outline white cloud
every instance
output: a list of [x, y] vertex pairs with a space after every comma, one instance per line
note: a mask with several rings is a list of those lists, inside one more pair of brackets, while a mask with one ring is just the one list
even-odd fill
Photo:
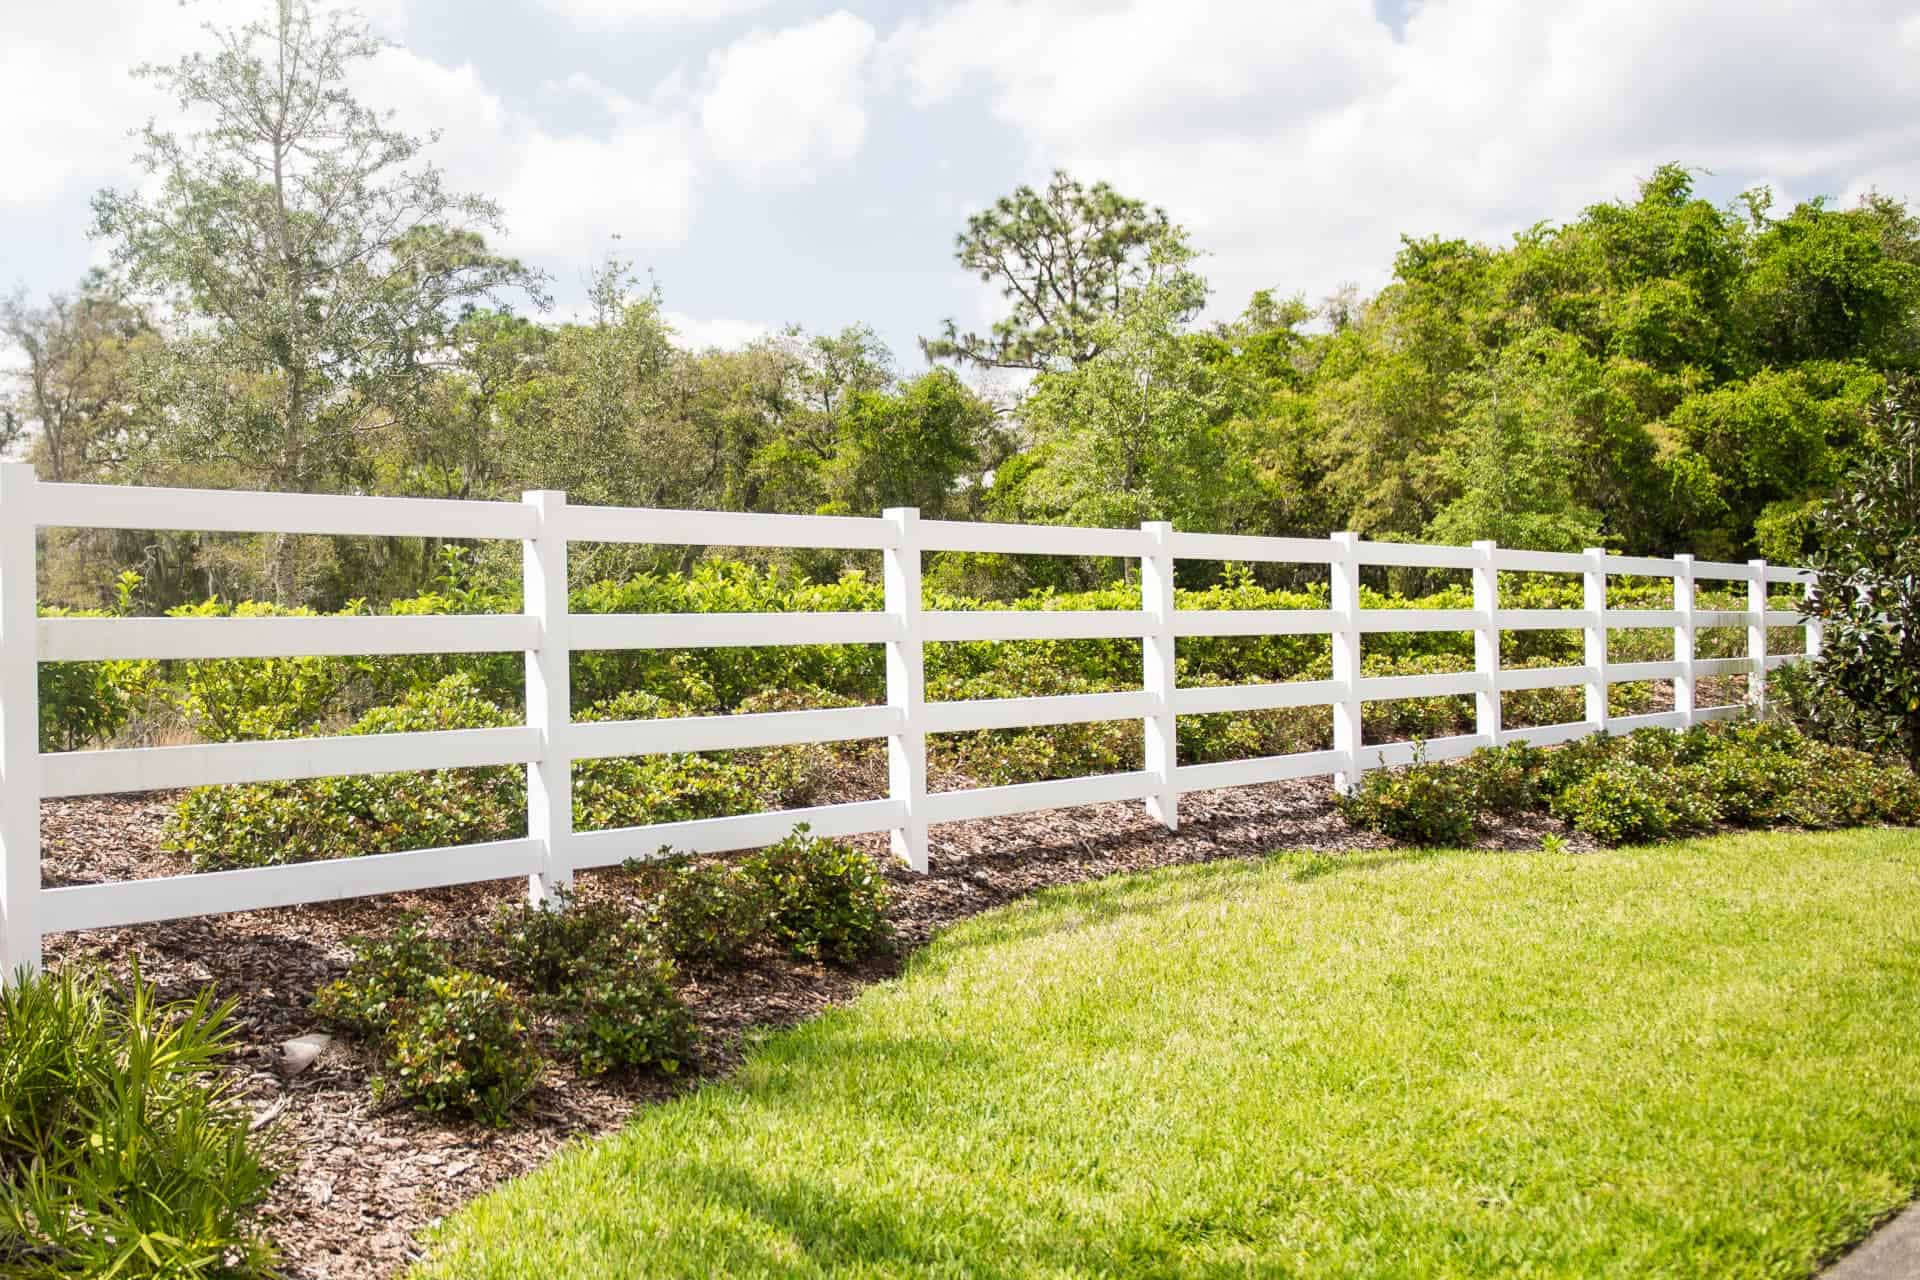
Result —
[[676, 310], [667, 310], [662, 315], [674, 332], [676, 345], [688, 350], [699, 351], [715, 348], [731, 350], [740, 348], [772, 332], [771, 327], [762, 323], [721, 317], [697, 318]]
[[442, 140], [427, 153], [457, 188], [488, 192], [502, 204], [508, 232], [502, 246], [520, 255], [586, 262], [613, 248], [613, 236], [633, 251], [676, 245], [687, 237], [695, 204], [697, 179], [693, 127], [685, 112], [664, 101], [636, 102], [578, 75], [560, 87], [592, 95], [607, 111], [610, 123], [605, 133], [555, 132], [527, 113], [508, 107], [471, 66], [447, 67], [406, 49], [388, 49], [368, 69], [359, 91], [368, 101], [391, 108], [414, 129], [439, 128]]
[[766, 8], [773, 0], [541, 0], [546, 9], [579, 26], [605, 29], [639, 26], [688, 24], [726, 19]]
[[[257, 0], [199, 0], [198, 4], [155, 3], [150, 0], [91, 0], [84, 4], [27, 3], [8, 6], [0, 25], [0, 130], [0, 209], [36, 207], [78, 189], [130, 181], [131, 127], [157, 115], [166, 117], [172, 104], [151, 82], [131, 75], [136, 64], [169, 64], [194, 48], [205, 48], [204, 26], [230, 27], [261, 19], [263, 11]], [[377, 30], [391, 37], [404, 31], [406, 0], [377, 0], [354, 5]]]
[[805, 24], [776, 31], [756, 30], [709, 56], [698, 110], [702, 132], [715, 157], [743, 182], [756, 187], [791, 186], [851, 161], [865, 137], [867, 120], [864, 102], [867, 63], [878, 39], [872, 25], [841, 9]]
[[1222, 310], [1236, 309], [1256, 286], [1325, 292], [1346, 280], [1380, 284], [1401, 232], [1463, 234], [1498, 240], [1549, 212], [1570, 216], [1586, 203], [1631, 193], [1633, 181], [1667, 160], [1711, 166], [1725, 175], [1770, 175], [1799, 193], [1873, 182], [1898, 193], [1920, 192], [1920, 30], [1891, 0], [1840, 5], [1804, 0], [1755, 5], [1743, 0], [1568, 0], [1437, 0], [1414, 7], [1398, 41], [1367, 0], [1300, 0], [1281, 11], [1269, 0], [1096, 0], [1070, 5], [1025, 5], [1013, 0], [958, 0], [896, 32], [882, 57], [923, 107], [982, 92], [991, 114], [1023, 136], [1035, 175], [1056, 164], [1167, 206], [1215, 256], [1207, 265]]

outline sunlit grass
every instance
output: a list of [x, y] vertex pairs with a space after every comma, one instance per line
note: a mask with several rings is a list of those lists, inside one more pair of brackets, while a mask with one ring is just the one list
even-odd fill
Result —
[[955, 928], [917, 957], [904, 978], [757, 1048], [737, 1078], [641, 1113], [625, 1133], [573, 1151], [452, 1218], [423, 1274], [430, 1277], [1294, 1275], [1806, 1276], [1920, 1187], [1920, 836], [1910, 831], [1746, 836], [1591, 855], [1474, 853], [1299, 856], [1183, 869], [1054, 891]]

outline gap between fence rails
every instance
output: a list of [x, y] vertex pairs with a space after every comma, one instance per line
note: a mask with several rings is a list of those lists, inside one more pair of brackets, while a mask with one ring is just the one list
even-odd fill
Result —
[[[700, 854], [761, 846], [803, 822], [827, 837], [886, 831], [894, 854], [915, 871], [927, 871], [929, 824], [1081, 804], [1136, 800], [1172, 831], [1183, 792], [1325, 775], [1350, 791], [1367, 770], [1410, 762], [1414, 744], [1363, 745], [1365, 702], [1417, 696], [1472, 695], [1475, 731], [1426, 743], [1427, 759], [1449, 759], [1490, 744], [1562, 742], [1606, 729], [1688, 725], [1742, 710], [1697, 707], [1698, 676], [1747, 672], [1751, 706], [1764, 710], [1765, 672], [1796, 655], [1768, 655], [1768, 626], [1805, 626], [1807, 654], [1820, 651], [1819, 622], [1768, 606], [1768, 585], [1810, 583], [1805, 569], [1653, 558], [1365, 541], [1349, 531], [1318, 539], [1192, 533], [1155, 521], [1136, 531], [925, 520], [911, 507], [870, 518], [571, 506], [563, 492], [528, 492], [519, 503], [46, 484], [26, 464], [0, 464], [0, 958], [7, 972], [39, 964], [44, 934], [331, 900], [525, 875], [534, 902], [559, 898], [579, 871], [671, 849]], [[479, 765], [526, 765], [528, 834], [518, 839], [274, 867], [51, 888], [41, 885], [39, 802], [48, 797]], [[506, 728], [41, 754], [38, 747], [40, 662], [514, 651], [525, 654], [526, 725]], [[520, 540], [524, 613], [504, 616], [39, 619], [36, 604], [36, 534], [49, 527]], [[571, 720], [570, 655], [584, 649], [820, 644], [884, 644], [886, 706], [587, 724]], [[876, 550], [884, 559], [881, 613], [572, 615], [568, 604], [567, 547], [577, 541]], [[612, 755], [750, 747], [884, 737], [890, 789], [887, 798], [589, 833], [572, 829], [573, 762]], [[929, 641], [1139, 638], [1143, 657], [1140, 689], [1096, 694], [927, 703], [923, 646]], [[1140, 562], [1139, 610], [937, 612], [922, 607], [921, 560], [929, 550], [1118, 557]], [[1143, 723], [1140, 771], [941, 793], [927, 792], [927, 734], [1135, 717]], [[1328, 634], [1331, 679], [1215, 688], [1178, 688], [1174, 655], [1180, 637]], [[1180, 559], [1326, 564], [1330, 606], [1323, 610], [1177, 611], [1174, 583]], [[1178, 716], [1315, 705], [1330, 707], [1333, 749], [1194, 765], [1178, 763]], [[1473, 633], [1474, 672], [1371, 678], [1362, 675], [1364, 635], [1445, 630]], [[1366, 565], [1465, 570], [1473, 577], [1472, 609], [1362, 609], [1359, 576]], [[1582, 667], [1502, 670], [1501, 632], [1546, 627], [1584, 632]], [[1497, 593], [1500, 572], [1578, 573], [1584, 584], [1581, 610], [1502, 610]], [[1501, 693], [1559, 686], [1585, 687], [1584, 720], [1515, 731], [1501, 725]], [[1674, 711], [1611, 719], [1606, 694], [1613, 682], [1672, 678]], [[1610, 664], [1608, 634], [1627, 627], [1672, 628], [1673, 662]], [[1609, 610], [1606, 580], [1619, 574], [1672, 579], [1672, 610]], [[1698, 611], [1694, 601], [1700, 579], [1746, 582], [1746, 610]], [[1699, 660], [1698, 628], [1745, 626], [1746, 657]]]

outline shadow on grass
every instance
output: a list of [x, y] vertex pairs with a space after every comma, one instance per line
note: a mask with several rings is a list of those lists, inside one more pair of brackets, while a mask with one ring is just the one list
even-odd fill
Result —
[[[729, 1233], [728, 1271], [782, 1275], [841, 1271], [862, 1275], [955, 1274], [963, 1259], [966, 1276], [992, 1278], [1040, 1275], [1164, 1275], [1182, 1271], [1179, 1242], [1168, 1238], [1161, 1223], [1137, 1220], [1118, 1225], [1113, 1238], [1093, 1239], [1064, 1222], [1043, 1236], [1023, 1231], [1017, 1264], [994, 1263], [965, 1247], [956, 1251], [955, 1234], [961, 1228], [952, 1215], [921, 1208], [904, 1195], [879, 1205], [842, 1194], [816, 1180], [793, 1176], [772, 1180], [733, 1164], [690, 1162], [662, 1171], [665, 1183], [752, 1219], [784, 1237], [791, 1249], [748, 1243], [740, 1233]], [[972, 1216], [969, 1227], [993, 1229]]]
[[1279, 850], [1268, 856], [1267, 864], [1288, 867], [1288, 878], [1297, 883], [1308, 883], [1339, 873], [1359, 873], [1378, 872], [1401, 866], [1427, 862], [1451, 855], [1486, 851], [1428, 848], [1381, 850], [1358, 850], [1336, 853], [1313, 849]]

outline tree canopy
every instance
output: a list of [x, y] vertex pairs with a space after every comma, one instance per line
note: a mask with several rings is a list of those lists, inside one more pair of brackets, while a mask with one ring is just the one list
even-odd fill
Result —
[[[1232, 321], [1204, 323], [1205, 259], [1168, 211], [1103, 183], [1056, 172], [1041, 189], [1022, 185], [969, 219], [954, 243], [956, 265], [999, 287], [1005, 308], [982, 334], [945, 323], [909, 369], [857, 318], [833, 333], [792, 328], [730, 350], [689, 351], [673, 332], [658, 288], [615, 259], [594, 268], [584, 315], [552, 320], [541, 276], [491, 247], [506, 231], [491, 198], [448, 190], [423, 138], [354, 99], [349, 72], [380, 47], [358, 19], [316, 16], [305, 0], [274, 0], [266, 20], [210, 32], [205, 50], [147, 73], [189, 107], [196, 131], [140, 130], [137, 157], [155, 181], [94, 204], [112, 262], [69, 291], [0, 303], [0, 333], [18, 352], [0, 386], [0, 440], [64, 479], [510, 499], [529, 488], [567, 488], [582, 502], [861, 515], [912, 504], [933, 516], [1122, 525], [1162, 518], [1194, 530], [1315, 536], [1346, 528], [1374, 537], [1800, 560], [1822, 545], [1822, 508], [1866, 455], [1875, 405], [1920, 371], [1920, 223], [1901, 200], [1875, 193], [1845, 209], [1816, 198], [1782, 210], [1763, 188], [1718, 205], [1700, 196], [1692, 170], [1663, 165], [1630, 193], [1491, 245], [1433, 234], [1404, 237], [1385, 287], [1312, 304], [1279, 288], [1258, 292]], [[61, 533], [48, 583], [63, 603], [99, 604], [118, 570], [137, 565], [159, 605], [217, 592], [336, 606], [358, 595], [411, 592], [438, 570], [432, 545]], [[1023, 557], [995, 567], [992, 584], [1020, 589], [1100, 574]], [[694, 550], [631, 549], [624, 568], [680, 566]], [[1017, 393], [984, 394], [969, 379], [994, 368], [1023, 374]], [[804, 572], [836, 573], [847, 559], [794, 557]]]

